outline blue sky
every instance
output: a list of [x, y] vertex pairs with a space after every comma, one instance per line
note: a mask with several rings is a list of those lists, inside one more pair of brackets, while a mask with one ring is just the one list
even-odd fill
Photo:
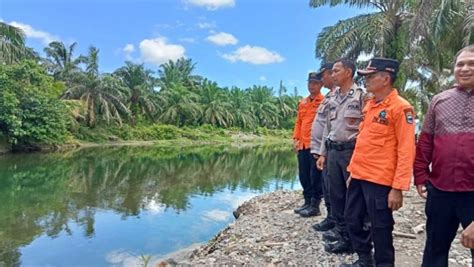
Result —
[[324, 7], [316, 9], [310, 8], [307, 0], [67, 0], [0, 0], [0, 19], [6, 22], [23, 28], [27, 35], [27, 44], [41, 52], [45, 45], [52, 40], [59, 40], [67, 43], [78, 42], [76, 54], [85, 53], [91, 44], [100, 49], [100, 72], [110, 72], [121, 66], [126, 59], [138, 62], [144, 62], [148, 68], [157, 71], [160, 64], [170, 59], [175, 59], [182, 56], [192, 59], [197, 63], [195, 73], [216, 81], [221, 86], [236, 86], [245, 88], [255, 84], [266, 85], [277, 88], [281, 79], [291, 94], [296, 85], [300, 95], [307, 95], [306, 83], [307, 73], [319, 68], [320, 62], [314, 55], [314, 48], [317, 35], [323, 27], [335, 24], [339, 20], [357, 15], [365, 11], [347, 7]]

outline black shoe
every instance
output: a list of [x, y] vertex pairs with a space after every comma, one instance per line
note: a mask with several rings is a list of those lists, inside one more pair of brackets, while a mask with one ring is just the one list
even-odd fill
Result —
[[313, 225], [312, 224], [312, 228], [316, 231], [321, 232], [325, 232], [330, 230], [334, 228], [335, 226], [335, 222], [327, 217], [321, 222]]
[[305, 201], [303, 205], [295, 209], [294, 208], [294, 212], [298, 214], [303, 210], [308, 208], [311, 203], [310, 199], [305, 198]]
[[333, 228], [334, 229], [324, 232], [322, 236], [324, 241], [332, 242], [341, 241], [345, 240], [343, 238], [337, 229]]
[[321, 215], [320, 208], [320, 204], [321, 200], [312, 198], [314, 199], [311, 199], [311, 203], [306, 209], [302, 210], [299, 212], [300, 216], [305, 217], [317, 216]]
[[351, 264], [342, 264], [338, 266], [341, 267], [375, 267], [375, 262], [372, 253], [368, 253], [370, 254], [362, 254], [364, 255], [359, 254], [359, 259], [355, 262]]
[[325, 251], [331, 253], [337, 254], [350, 253], [348, 254], [353, 253], [352, 245], [351, 245], [349, 240], [340, 240], [339, 242], [326, 244], [324, 246]]

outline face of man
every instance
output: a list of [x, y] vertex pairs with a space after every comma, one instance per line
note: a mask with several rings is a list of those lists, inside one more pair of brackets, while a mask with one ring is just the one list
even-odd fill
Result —
[[459, 85], [465, 88], [474, 88], [474, 52], [464, 51], [457, 58], [454, 70], [455, 78]]
[[322, 75], [322, 80], [324, 87], [331, 89], [334, 85], [334, 82], [332, 76], [332, 71], [330, 70], [325, 70]]
[[335, 85], [339, 86], [343, 85], [346, 81], [352, 77], [352, 70], [343, 66], [341, 62], [338, 62], [334, 64], [332, 71], [332, 77]]
[[308, 84], [308, 91], [309, 91], [311, 95], [316, 95], [320, 93], [321, 88], [323, 84], [322, 82], [318, 81], [309, 81]]
[[383, 72], [375, 72], [377, 73], [370, 74], [365, 76], [365, 84], [367, 92], [376, 93], [382, 90], [389, 84], [390, 84], [390, 77], [387, 73]]

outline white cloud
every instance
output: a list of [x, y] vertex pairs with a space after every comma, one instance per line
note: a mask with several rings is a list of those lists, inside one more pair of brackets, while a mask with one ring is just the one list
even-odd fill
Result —
[[11, 25], [18, 28], [22, 29], [27, 37], [30, 38], [35, 39], [39, 39], [44, 45], [48, 45], [51, 42], [60, 40], [60, 38], [49, 33], [44, 31], [42, 31], [35, 29], [30, 25], [18, 22], [12, 21], [13, 22], [9, 23]]
[[126, 60], [131, 60], [133, 59], [131, 55], [135, 50], [135, 48], [133, 44], [127, 44], [122, 50], [125, 54]]
[[215, 28], [216, 26], [214, 22], [210, 23], [211, 22], [200, 22], [197, 24], [198, 28], [203, 29], [208, 29]]
[[233, 45], [237, 44], [238, 42], [237, 38], [236, 38], [231, 34], [223, 32], [221, 32], [209, 36], [205, 39], [215, 44], [220, 46]]
[[162, 37], [152, 39], [145, 39], [141, 41], [139, 46], [142, 60], [145, 62], [150, 63], [157, 65], [161, 65], [169, 60], [176, 60], [180, 58], [185, 56], [185, 49], [183, 46], [175, 44], [169, 44], [166, 38]]
[[261, 81], [267, 81], [267, 78], [264, 76], [260, 76], [259, 79]]
[[256, 46], [251, 46], [248, 45], [241, 47], [236, 50], [230, 54], [226, 54], [222, 55], [223, 58], [231, 62], [241, 61], [244, 62], [258, 65], [263, 64], [279, 63], [285, 60], [281, 55], [276, 52], [270, 51], [265, 48]]
[[208, 211], [204, 213], [203, 217], [205, 220], [220, 221], [226, 221], [231, 217], [231, 213], [229, 212], [224, 211], [216, 209], [210, 211]]
[[233, 7], [235, 6], [235, 0], [187, 0], [187, 4], [188, 3], [195, 6], [204, 7], [208, 9], [209, 10], [216, 10], [220, 8], [224, 8]]
[[229, 193], [222, 194], [224, 195], [219, 196], [219, 199], [223, 201], [225, 203], [229, 204], [233, 209], [237, 209], [241, 204], [250, 199], [258, 195], [254, 193], [245, 193], [238, 195], [233, 194]]

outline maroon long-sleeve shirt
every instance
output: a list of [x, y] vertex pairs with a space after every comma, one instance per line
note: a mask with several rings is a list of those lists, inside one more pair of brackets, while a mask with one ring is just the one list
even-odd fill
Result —
[[417, 146], [414, 167], [415, 185], [424, 184], [429, 181], [434, 186], [440, 190], [454, 192], [461, 192], [474, 191], [474, 89], [469, 92], [457, 86], [454, 87], [435, 96], [432, 100], [425, 118], [422, 130]]

